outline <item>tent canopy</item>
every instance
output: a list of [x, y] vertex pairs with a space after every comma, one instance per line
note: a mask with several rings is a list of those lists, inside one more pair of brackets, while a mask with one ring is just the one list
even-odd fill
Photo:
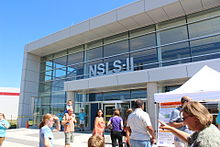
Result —
[[201, 69], [195, 74], [186, 82], [180, 87], [172, 91], [163, 93], [158, 93], [154, 94], [154, 96], [155, 102], [159, 103], [170, 102], [175, 102], [180, 101], [181, 97], [184, 96], [188, 96], [197, 101], [206, 101], [219, 99], [220, 101], [220, 73], [213, 69], [207, 66], [205, 66]]

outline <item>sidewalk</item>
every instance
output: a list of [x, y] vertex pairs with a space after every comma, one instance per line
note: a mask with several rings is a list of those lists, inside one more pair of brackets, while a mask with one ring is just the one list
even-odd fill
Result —
[[[22, 128], [18, 129], [11, 129], [7, 130], [6, 139], [4, 142], [2, 147], [38, 147], [39, 141], [39, 129], [31, 129]], [[83, 133], [79, 132], [75, 132], [74, 135], [74, 141], [73, 146], [76, 147], [88, 147], [87, 142], [90, 136], [91, 136], [91, 132], [87, 132]], [[64, 145], [64, 133], [62, 132], [54, 132], [54, 147], [63, 147]], [[111, 147], [111, 141], [109, 133], [106, 133], [105, 136], [105, 147]]]

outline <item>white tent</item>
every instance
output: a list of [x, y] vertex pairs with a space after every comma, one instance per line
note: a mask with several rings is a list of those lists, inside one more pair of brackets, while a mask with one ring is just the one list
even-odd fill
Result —
[[163, 93], [158, 93], [154, 94], [154, 96], [155, 102], [159, 103], [170, 102], [176, 102], [181, 100], [179, 99], [183, 96], [188, 96], [197, 101], [206, 101], [219, 99], [220, 101], [220, 73], [211, 68], [207, 66], [205, 66], [195, 74], [186, 82], [180, 87], [172, 91]]

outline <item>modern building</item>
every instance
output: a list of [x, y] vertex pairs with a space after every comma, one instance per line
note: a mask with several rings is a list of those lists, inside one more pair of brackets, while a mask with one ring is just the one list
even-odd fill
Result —
[[5, 116], [7, 120], [14, 121], [16, 121], [18, 117], [18, 111], [19, 101], [20, 89], [18, 88], [4, 87], [0, 87], [0, 113], [4, 113]]
[[73, 99], [75, 112], [79, 113], [80, 109], [84, 109], [87, 115], [86, 122], [86, 127], [91, 130], [95, 114], [98, 108], [104, 109], [104, 114], [107, 121], [114, 108], [120, 108], [123, 113], [127, 108], [132, 107], [134, 100], [138, 98], [143, 99], [146, 103], [146, 111], [149, 113], [154, 125], [156, 124], [157, 110], [153, 97], [153, 93], [168, 91], [179, 87], [204, 65], [207, 65], [220, 72], [220, 0], [140, 0], [87, 20], [30, 43], [25, 46], [19, 109], [19, 116], [27, 116], [18, 120], [21, 127], [25, 126], [25, 122], [30, 119], [34, 119], [35, 124], [39, 123], [43, 114], [48, 113], [56, 114], [64, 111], [66, 99]]

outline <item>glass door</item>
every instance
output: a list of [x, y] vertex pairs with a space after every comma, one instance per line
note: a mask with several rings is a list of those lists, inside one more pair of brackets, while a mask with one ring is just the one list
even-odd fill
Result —
[[117, 109], [121, 110], [120, 111], [121, 116], [124, 120], [126, 116], [126, 112], [128, 108], [132, 108], [130, 106], [130, 102], [125, 102], [121, 103], [117, 103]]
[[115, 104], [113, 103], [111, 104], [104, 104], [104, 118], [106, 122], [106, 124], [113, 115], [113, 111], [115, 110]]

